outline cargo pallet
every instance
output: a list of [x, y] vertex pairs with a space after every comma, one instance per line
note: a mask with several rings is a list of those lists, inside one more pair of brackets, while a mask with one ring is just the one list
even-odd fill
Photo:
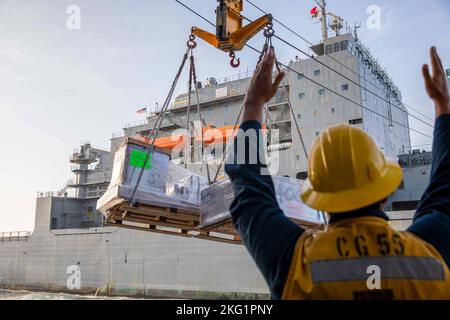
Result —
[[[133, 206], [129, 203], [125, 202], [115, 206], [109, 211], [107, 221], [107, 226], [118, 227], [169, 235], [208, 240], [219, 242], [235, 244], [242, 244], [240, 236], [235, 229], [232, 219], [228, 218], [209, 226], [201, 226], [200, 211], [192, 211], [174, 208], [165, 208], [141, 204]], [[324, 226], [294, 219], [290, 219], [295, 223], [300, 226], [305, 228], [319, 231], [324, 229]]]

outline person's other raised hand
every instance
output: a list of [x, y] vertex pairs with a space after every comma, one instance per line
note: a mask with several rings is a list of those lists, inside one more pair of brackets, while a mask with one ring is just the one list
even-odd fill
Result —
[[430, 69], [427, 64], [423, 65], [422, 71], [425, 80], [425, 84], [426, 90], [430, 98], [434, 101], [436, 109], [436, 118], [444, 114], [450, 114], [450, 97], [448, 88], [447, 83], [446, 75], [440, 58], [437, 52], [436, 47], [432, 47], [430, 50], [431, 61], [432, 65], [432, 74], [430, 73]]

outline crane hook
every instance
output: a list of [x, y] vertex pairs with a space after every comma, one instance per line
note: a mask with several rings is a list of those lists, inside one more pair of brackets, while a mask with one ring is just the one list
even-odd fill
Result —
[[229, 56], [231, 58], [230, 65], [234, 68], [238, 68], [240, 65], [240, 58], [235, 59], [237, 58], [236, 57], [235, 52], [232, 50], [231, 49]]

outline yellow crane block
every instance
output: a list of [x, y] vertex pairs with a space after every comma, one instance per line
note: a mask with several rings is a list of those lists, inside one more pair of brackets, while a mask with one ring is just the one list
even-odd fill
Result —
[[219, 4], [216, 10], [217, 19], [216, 22], [216, 35], [196, 27], [192, 27], [192, 33], [213, 46], [223, 51], [231, 53], [230, 57], [234, 58], [234, 51], [241, 51], [247, 42], [266, 26], [272, 22], [272, 15], [266, 15], [256, 20], [245, 26], [243, 26], [243, 21], [244, 17], [240, 14], [243, 10], [243, 4], [244, 0], [218, 0]]

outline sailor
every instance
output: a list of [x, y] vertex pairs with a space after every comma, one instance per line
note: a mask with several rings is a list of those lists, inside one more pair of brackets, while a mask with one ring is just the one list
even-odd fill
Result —
[[[395, 161], [387, 160], [371, 138], [362, 130], [346, 125], [335, 126], [322, 133], [313, 144], [310, 154], [308, 176], [301, 197], [308, 206], [330, 214], [329, 228], [322, 232], [306, 231], [286, 218], [278, 205], [271, 176], [261, 174], [265, 165], [259, 155], [260, 142], [248, 143], [249, 130], [260, 130], [263, 117], [263, 105], [273, 98], [285, 74], [280, 73], [273, 83], [272, 72], [276, 56], [271, 49], [258, 66], [244, 101], [243, 123], [236, 140], [243, 134], [246, 141], [244, 163], [233, 160], [227, 164], [226, 171], [232, 180], [235, 197], [230, 209], [234, 223], [251, 255], [268, 283], [273, 299], [450, 299], [450, 100], [443, 67], [434, 46], [431, 51], [433, 75], [426, 64], [423, 69], [427, 92], [435, 104], [436, 112], [431, 180], [418, 207], [413, 223], [406, 232], [400, 232], [390, 227], [387, 216], [383, 211], [386, 200], [402, 183], [402, 170]], [[256, 164], [247, 163], [252, 151], [258, 154]], [[242, 159], [237, 153], [239, 144], [235, 142], [233, 159]]]

